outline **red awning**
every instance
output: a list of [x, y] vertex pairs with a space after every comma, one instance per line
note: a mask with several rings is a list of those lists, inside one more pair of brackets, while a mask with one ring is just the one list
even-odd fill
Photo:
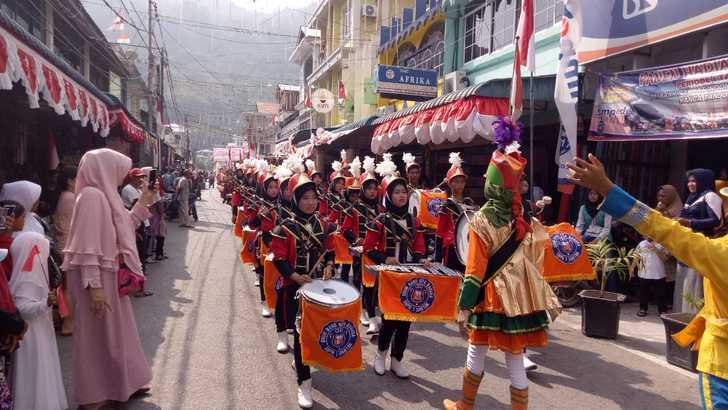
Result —
[[371, 149], [377, 155], [401, 144], [408, 144], [416, 141], [421, 144], [441, 144], [447, 141], [452, 142], [461, 141], [467, 143], [471, 142], [477, 135], [492, 141], [493, 136], [492, 123], [499, 117], [508, 115], [509, 102], [507, 98], [484, 97], [474, 95], [396, 118], [382, 123], [376, 128], [372, 138]]
[[110, 127], [120, 126], [126, 138], [131, 142], [139, 144], [143, 144], [144, 142], [146, 132], [144, 127], [133, 118], [129, 117], [123, 109], [119, 108], [113, 110], [109, 113], [110, 123]]
[[86, 89], [78, 84], [62, 71], [5, 28], [0, 26], [0, 89], [8, 90], [13, 88], [13, 82], [22, 82], [29, 99], [29, 105], [31, 109], [39, 108], [39, 103], [41, 96], [58, 115], [68, 114], [75, 120], [80, 121], [82, 126], [90, 124], [94, 132], [98, 132], [103, 137], [108, 136], [109, 129], [108, 106]]

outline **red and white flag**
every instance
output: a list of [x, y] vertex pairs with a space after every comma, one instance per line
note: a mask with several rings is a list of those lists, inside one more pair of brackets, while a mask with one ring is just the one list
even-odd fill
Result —
[[521, 116], [523, 109], [523, 90], [521, 78], [521, 66], [517, 63], [520, 59], [519, 44], [516, 42], [515, 47], [514, 56], [513, 73], [510, 98], [510, 106], [512, 121], [517, 121]]
[[343, 80], [339, 80], [338, 89], [338, 99], [339, 105], [344, 105], [346, 101], [347, 97], [347, 91], [344, 84]]
[[535, 70], [535, 37], [534, 0], [522, 0], [522, 8], [517, 29], [516, 34], [518, 40], [517, 44], [520, 52], [520, 58], [517, 60], [520, 66], [524, 66], [532, 74]]
[[305, 87], [304, 100], [304, 107], [309, 109], [313, 107], [311, 97], [310, 89], [309, 87]]

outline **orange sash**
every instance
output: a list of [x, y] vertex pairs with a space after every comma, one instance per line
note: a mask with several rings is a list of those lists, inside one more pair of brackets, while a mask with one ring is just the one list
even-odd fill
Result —
[[572, 225], [566, 223], [562, 223], [557, 225], [547, 227], [547, 229], [550, 241], [546, 242], [546, 247], [544, 260], [543, 275], [544, 279], [549, 282], [564, 281], [593, 280], [597, 277], [588, 257], [586, 248], [580, 236]]
[[457, 302], [459, 294], [460, 284], [460, 278], [440, 275], [434, 275], [381, 271], [379, 277], [379, 289], [378, 294], [379, 306], [386, 319], [416, 322], [446, 322], [455, 320], [457, 313]]
[[334, 247], [335, 255], [335, 264], [344, 264], [351, 265], [353, 262], [353, 258], [349, 250], [349, 243], [344, 236], [340, 233], [335, 233], [331, 235]]
[[243, 237], [243, 230], [242, 221], [243, 223], [245, 217], [245, 213], [242, 210], [238, 209], [238, 211], [236, 215], [236, 219], [234, 224], [233, 233], [236, 237], [241, 238]]
[[437, 229], [440, 206], [444, 204], [447, 199], [447, 193], [443, 192], [439, 192], [419, 190], [420, 198], [417, 218], [423, 227], [431, 229]]
[[264, 264], [264, 278], [263, 282], [266, 301], [267, 306], [272, 310], [276, 309], [277, 291], [282, 284], [283, 278], [278, 271], [273, 262], [273, 254], [269, 254], [265, 259]]
[[255, 254], [255, 240], [257, 233], [256, 231], [246, 229], [242, 229], [242, 248], [240, 252], [240, 258], [243, 263], [247, 263], [255, 265], [257, 262]]
[[305, 364], [327, 370], [331, 372], [358, 371], [363, 370], [359, 316], [361, 309], [361, 301], [334, 308], [325, 307], [309, 301], [304, 297], [300, 297], [302, 313], [300, 341], [302, 359]]
[[375, 265], [375, 263], [368, 257], [364, 254], [362, 254], [362, 261], [361, 265], [362, 273], [362, 286], [371, 288], [374, 287], [376, 282], [376, 275], [370, 272], [366, 268], [366, 266], [371, 265]]

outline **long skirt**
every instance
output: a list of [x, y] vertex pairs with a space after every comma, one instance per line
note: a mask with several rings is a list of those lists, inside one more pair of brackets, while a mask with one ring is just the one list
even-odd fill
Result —
[[699, 309], [691, 302], [703, 299], [703, 279], [701, 275], [693, 269], [683, 264], [678, 264], [676, 275], [674, 296], [673, 297], [673, 311], [678, 312], [696, 313]]

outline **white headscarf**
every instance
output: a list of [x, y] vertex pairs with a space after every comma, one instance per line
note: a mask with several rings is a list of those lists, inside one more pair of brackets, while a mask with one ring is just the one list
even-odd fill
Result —
[[34, 232], [44, 235], [45, 231], [41, 223], [33, 216], [32, 212], [34, 207], [40, 198], [42, 189], [40, 185], [34, 183], [29, 181], [22, 180], [4, 184], [0, 193], [0, 201], [7, 200], [12, 200], [21, 204], [25, 209], [25, 224], [22, 230], [23, 232], [27, 231]]

